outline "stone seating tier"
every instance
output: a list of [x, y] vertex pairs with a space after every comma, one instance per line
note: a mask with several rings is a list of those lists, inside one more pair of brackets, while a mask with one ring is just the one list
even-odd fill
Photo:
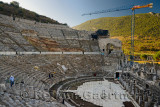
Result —
[[[1, 49], [0, 51], [11, 51], [9, 50], [18, 51], [57, 51], [55, 50], [60, 51], [68, 50], [72, 51], [76, 49], [78, 49], [77, 51], [81, 50], [91, 52], [97, 52], [98, 50], [99, 49], [95, 46], [98, 46], [98, 42], [97, 41], [95, 42], [91, 41], [91, 36], [90, 36], [92, 32], [84, 31], [80, 31], [72, 29], [65, 25], [49, 24], [38, 23], [34, 21], [30, 21], [30, 20], [16, 18], [16, 19], [17, 20], [13, 21], [12, 17], [10, 17], [3, 15], [0, 14], [0, 39], [0, 43], [5, 44], [4, 46], [0, 44]], [[57, 43], [61, 43], [56, 47], [52, 46], [46, 42], [48, 41], [56, 41]], [[32, 40], [28, 39], [28, 37], [34, 38]], [[45, 38], [45, 40], [41, 41], [43, 40], [40, 38]], [[86, 41], [85, 43], [80, 41]], [[5, 48], [3, 50], [3, 47], [7, 47]], [[9, 49], [7, 48], [8, 46], [9, 48]], [[59, 47], [58, 49], [56, 48]]]
[[[101, 59], [100, 55], [19, 55], [15, 56], [0, 56], [0, 75], [1, 73], [0, 80], [0, 85], [4, 84], [7, 89], [5, 92], [0, 89], [0, 96], [2, 95], [6, 97], [0, 97], [0, 100], [4, 103], [0, 103], [1, 104], [5, 106], [22, 106], [26, 105], [35, 106], [35, 104], [41, 104], [40, 102], [43, 102], [47, 107], [49, 103], [53, 106], [50, 101], [46, 102], [48, 100], [44, 97], [43, 93], [46, 93], [52, 85], [60, 81], [65, 78], [74, 76], [75, 78], [76, 74], [80, 75], [84, 73], [89, 72], [89, 73], [94, 72], [100, 70], [100, 66], [96, 68], [96, 65], [100, 65], [101, 62], [96, 60], [97, 59], [93, 57], [98, 57], [99, 61]], [[15, 84], [11, 89], [9, 82], [9, 78], [12, 74], [15, 78]], [[32, 102], [32, 100], [36, 101], [40, 101], [37, 103], [31, 104], [30, 101]], [[53, 75], [49, 79], [49, 73]], [[22, 98], [24, 96], [23, 100], [18, 100]], [[39, 68], [35, 68], [36, 65]], [[13, 97], [13, 95], [15, 96], [17, 97]], [[2, 88], [1, 85], [0, 88]], [[51, 100], [50, 97], [49, 100]]]

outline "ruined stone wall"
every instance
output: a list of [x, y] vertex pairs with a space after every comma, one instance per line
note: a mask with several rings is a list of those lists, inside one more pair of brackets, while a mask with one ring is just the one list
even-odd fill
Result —
[[92, 41], [90, 37], [91, 32], [83, 31], [78, 31], [71, 28], [65, 25], [50, 24], [46, 24], [28, 20], [24, 19], [16, 18], [15, 22], [11, 17], [9, 17], [4, 15], [0, 15], [0, 34], [1, 32], [0, 41], [0, 51], [48, 51], [53, 51], [51, 52], [60, 51], [75, 51], [94, 52], [98, 52], [99, 50], [98, 41]]
[[160, 106], [160, 89], [158, 85], [157, 87], [154, 83], [154, 81], [150, 81], [146, 79], [143, 79], [130, 72], [125, 72], [127, 73], [123, 73], [120, 79], [120, 81], [123, 86], [132, 96], [137, 103], [142, 107], [151, 107], [155, 106], [158, 107], [159, 104]]
[[118, 50], [121, 50], [122, 44], [120, 40], [116, 39], [105, 38], [101, 38], [97, 41], [99, 41], [99, 46], [102, 51], [103, 49], [107, 50], [107, 45], [110, 44], [114, 45], [116, 47], [120, 49]]

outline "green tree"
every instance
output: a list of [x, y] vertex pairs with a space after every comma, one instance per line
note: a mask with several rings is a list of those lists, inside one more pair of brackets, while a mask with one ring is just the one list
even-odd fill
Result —
[[158, 51], [153, 57], [155, 61], [160, 61], [160, 51]]
[[32, 11], [30, 11], [19, 6], [19, 3], [15, 1], [10, 2], [10, 4], [6, 3], [3, 3], [1, 0], [0, 3], [0, 14], [6, 15], [9, 16], [15, 15], [17, 17], [26, 19], [30, 20], [39, 21], [37, 22], [41, 21], [43, 23], [59, 24], [62, 24], [60, 23], [59, 22], [45, 16], [40, 15]]
[[145, 54], [143, 54], [139, 57], [143, 60], [147, 60], [147, 55]]
[[11, 1], [13, 2], [10, 2], [10, 5], [17, 7], [19, 7], [19, 2], [15, 1]]

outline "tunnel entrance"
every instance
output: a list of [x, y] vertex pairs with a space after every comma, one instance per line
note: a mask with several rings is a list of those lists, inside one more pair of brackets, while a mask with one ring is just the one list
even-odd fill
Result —
[[116, 78], [119, 78], [119, 72], [116, 72]]
[[112, 43], [111, 45], [110, 43], [106, 45], [106, 52], [109, 54], [111, 54], [112, 51], [116, 49], [116, 48]]

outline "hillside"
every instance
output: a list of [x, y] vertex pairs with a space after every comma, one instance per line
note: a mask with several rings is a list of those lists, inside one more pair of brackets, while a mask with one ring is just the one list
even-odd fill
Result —
[[33, 20], [38, 22], [47, 23], [56, 24], [60, 24], [60, 23], [52, 19], [45, 16], [40, 15], [32, 11], [30, 11], [21, 7], [13, 5], [14, 4], [3, 3], [1, 0], [0, 3], [0, 14], [6, 15], [8, 16], [12, 16], [14, 15], [16, 17], [22, 18], [30, 20]]
[[[153, 13], [147, 13], [143, 14], [136, 14], [135, 17], [136, 18], [135, 23], [135, 54], [139, 55], [144, 53], [147, 54], [151, 55], [158, 51], [160, 51], [160, 15], [158, 12], [157, 14]], [[131, 29], [131, 16], [123, 16], [121, 17], [106, 17], [90, 20], [77, 26], [73, 27], [75, 29], [82, 30], [95, 31], [99, 29], [105, 29], [110, 31], [110, 34], [112, 38], [117, 38], [123, 41], [123, 49], [127, 55], [128, 54], [129, 54]]]

